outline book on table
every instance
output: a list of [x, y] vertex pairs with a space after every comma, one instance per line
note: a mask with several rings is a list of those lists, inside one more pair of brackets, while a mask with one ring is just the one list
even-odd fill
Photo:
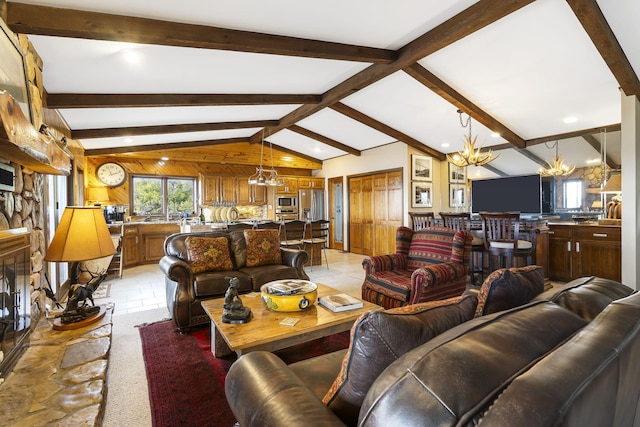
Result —
[[325, 296], [319, 298], [319, 304], [335, 312], [344, 311], [363, 307], [363, 302], [360, 300], [350, 295], [343, 293], [339, 294], [336, 294]]

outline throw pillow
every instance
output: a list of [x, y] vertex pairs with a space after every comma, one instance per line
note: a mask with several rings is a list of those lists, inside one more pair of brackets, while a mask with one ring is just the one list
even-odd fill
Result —
[[436, 264], [450, 262], [452, 253], [452, 246], [454, 237], [456, 233], [455, 231], [444, 227], [430, 227], [430, 228], [417, 231], [413, 234], [407, 258], [407, 269], [412, 271], [430, 264]]
[[356, 425], [360, 407], [366, 394], [373, 383], [386, 367], [407, 352], [419, 346], [455, 326], [472, 319], [477, 300], [475, 295], [465, 295], [445, 300], [433, 301], [395, 308], [384, 311], [371, 311], [361, 316], [351, 329], [351, 340], [348, 351], [343, 360], [342, 369], [322, 401], [348, 425]]
[[277, 229], [252, 230], [244, 230], [244, 234], [246, 242], [246, 267], [252, 267], [265, 265], [282, 264], [280, 248], [280, 241]]
[[490, 274], [485, 280], [480, 289], [478, 296], [478, 303], [474, 317], [477, 317], [512, 308], [525, 304], [531, 301], [534, 297], [543, 292], [544, 288], [544, 275], [542, 266], [532, 265], [524, 267], [504, 269], [499, 269]]
[[194, 274], [210, 271], [216, 271], [233, 270], [233, 264], [230, 256], [228, 239], [225, 237], [207, 238], [203, 237], [190, 237], [185, 238], [185, 243], [191, 268]]

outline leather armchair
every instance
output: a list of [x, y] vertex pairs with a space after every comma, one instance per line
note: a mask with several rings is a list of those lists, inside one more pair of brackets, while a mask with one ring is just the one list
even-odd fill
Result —
[[407, 227], [398, 227], [396, 234], [396, 254], [373, 256], [364, 259], [362, 264], [365, 271], [365, 279], [362, 289], [362, 298], [386, 308], [390, 308], [459, 296], [466, 290], [469, 260], [471, 249], [472, 235], [466, 230], [457, 231], [443, 227], [428, 227], [417, 232]]

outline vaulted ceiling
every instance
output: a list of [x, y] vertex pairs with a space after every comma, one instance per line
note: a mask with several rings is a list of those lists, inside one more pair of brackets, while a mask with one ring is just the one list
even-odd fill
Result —
[[[399, 140], [442, 161], [447, 153], [461, 150], [466, 130], [460, 124], [470, 114], [473, 134], [483, 146], [493, 148], [501, 155], [487, 167], [469, 172], [470, 177], [534, 172], [555, 154], [553, 143], [558, 140], [559, 153], [569, 163], [584, 166], [602, 156], [605, 141], [609, 167], [620, 166], [620, 93], [640, 96], [637, 72], [640, 68], [640, 3], [608, 0], [454, 0], [368, 0], [305, 2], [290, 0], [228, 2], [197, 0], [162, 2], [155, 0], [43, 0], [6, 3], [6, 22], [14, 32], [27, 34], [42, 59], [47, 106], [58, 110], [89, 155], [158, 152], [171, 156], [172, 150], [231, 147], [239, 143], [269, 141], [277, 150], [276, 166], [288, 166], [285, 156], [320, 162], [342, 155], [359, 155], [364, 150]], [[221, 157], [212, 155], [202, 161], [222, 162]]]

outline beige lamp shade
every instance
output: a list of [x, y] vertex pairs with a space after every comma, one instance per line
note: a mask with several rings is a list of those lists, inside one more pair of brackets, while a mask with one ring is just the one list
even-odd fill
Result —
[[106, 187], [89, 187], [87, 193], [87, 200], [94, 202], [109, 202], [109, 197], [108, 192]]
[[621, 193], [621, 176], [622, 175], [618, 174], [616, 175], [612, 175], [606, 183], [602, 191], [600, 192], [605, 193]]
[[60, 223], [44, 258], [48, 262], [69, 262], [90, 260], [115, 254], [115, 248], [101, 208], [97, 207], [67, 207], [63, 213]]

